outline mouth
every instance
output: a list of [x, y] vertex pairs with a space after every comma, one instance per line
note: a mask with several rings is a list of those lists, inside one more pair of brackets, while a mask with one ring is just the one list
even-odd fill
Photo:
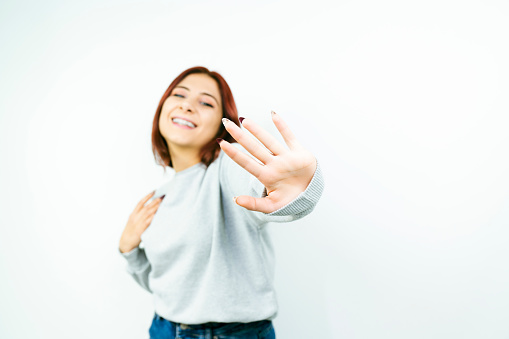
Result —
[[196, 125], [192, 122], [186, 119], [178, 117], [173, 117], [172, 120], [173, 124], [178, 126], [182, 128], [191, 129], [197, 128], [196, 127]]

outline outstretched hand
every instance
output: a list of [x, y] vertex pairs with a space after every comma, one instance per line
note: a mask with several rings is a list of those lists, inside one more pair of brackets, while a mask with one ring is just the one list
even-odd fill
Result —
[[279, 115], [272, 111], [272, 118], [273, 122], [285, 141], [287, 148], [252, 120], [240, 118], [242, 125], [266, 147], [264, 147], [234, 123], [223, 117], [223, 124], [232, 137], [261, 163], [239, 150], [224, 139], [219, 142], [221, 149], [235, 162], [258, 179], [265, 187], [268, 195], [262, 199], [244, 195], [236, 197], [235, 202], [246, 209], [267, 213], [273, 212], [284, 206], [293, 200], [306, 189], [314, 175], [317, 165], [315, 157], [300, 144], [287, 125]]

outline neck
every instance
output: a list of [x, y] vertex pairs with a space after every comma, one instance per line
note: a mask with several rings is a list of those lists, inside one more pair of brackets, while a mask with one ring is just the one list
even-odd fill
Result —
[[179, 172], [184, 170], [200, 162], [201, 160], [199, 156], [199, 151], [187, 148], [173, 147], [169, 149], [169, 151], [173, 168], [175, 172]]

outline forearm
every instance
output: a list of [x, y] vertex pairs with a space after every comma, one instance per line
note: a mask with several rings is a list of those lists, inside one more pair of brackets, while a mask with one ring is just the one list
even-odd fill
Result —
[[120, 250], [121, 255], [127, 260], [127, 272], [133, 277], [136, 282], [146, 290], [152, 294], [148, 281], [148, 276], [151, 270], [151, 266], [146, 256], [144, 249], [137, 247], [132, 250], [126, 253], [122, 253]]

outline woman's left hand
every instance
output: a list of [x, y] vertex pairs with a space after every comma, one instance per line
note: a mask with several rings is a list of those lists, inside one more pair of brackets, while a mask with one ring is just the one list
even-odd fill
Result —
[[230, 158], [258, 179], [265, 187], [268, 195], [262, 199], [244, 195], [236, 197], [236, 203], [247, 209], [267, 213], [273, 212], [289, 203], [305, 190], [313, 177], [317, 166], [316, 160], [312, 153], [303, 148], [287, 125], [279, 115], [272, 111], [272, 118], [273, 122], [285, 141], [287, 148], [253, 121], [247, 118], [242, 121], [242, 126], [255, 136], [265, 147], [260, 144], [235, 124], [226, 118], [222, 119], [226, 129], [239, 144], [262, 163], [258, 162], [224, 140], [220, 140], [220, 147]]

